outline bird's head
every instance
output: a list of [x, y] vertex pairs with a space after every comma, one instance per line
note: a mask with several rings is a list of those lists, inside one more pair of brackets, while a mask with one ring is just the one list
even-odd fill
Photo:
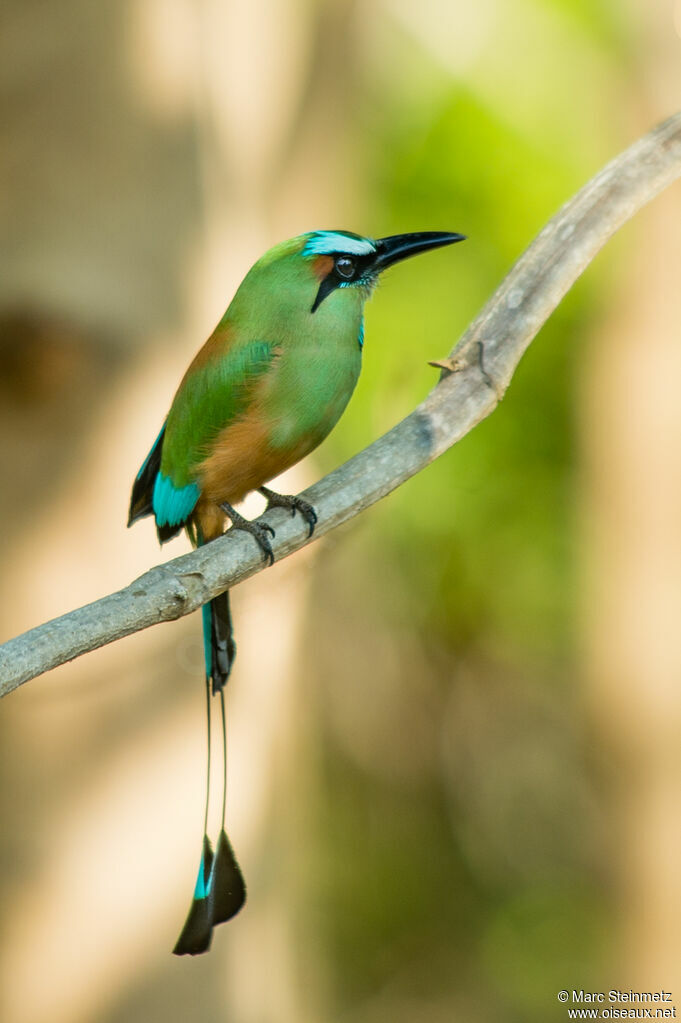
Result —
[[310, 326], [329, 328], [331, 322], [353, 322], [362, 315], [362, 306], [384, 270], [407, 257], [463, 240], [465, 235], [442, 232], [419, 232], [373, 239], [345, 231], [319, 231], [306, 233], [278, 244], [263, 255], [250, 270], [236, 294], [225, 317], [248, 324], [249, 331], [268, 336], [282, 323], [304, 327], [303, 320], [313, 317]]
[[311, 271], [319, 284], [310, 311], [313, 315], [324, 300], [338, 289], [354, 288], [362, 290], [364, 299], [369, 296], [382, 272], [399, 261], [422, 252], [464, 240], [465, 236], [457, 233], [439, 232], [416, 232], [385, 237], [376, 240], [345, 231], [315, 231], [303, 236], [304, 242], [300, 250], [302, 258], [308, 261]]

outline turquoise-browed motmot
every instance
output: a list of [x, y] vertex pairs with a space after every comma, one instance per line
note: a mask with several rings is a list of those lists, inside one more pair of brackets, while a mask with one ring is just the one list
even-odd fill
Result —
[[[234, 527], [252, 533], [270, 564], [274, 559], [270, 539], [275, 533], [267, 524], [245, 520], [233, 507], [250, 491], [259, 490], [272, 506], [282, 506], [302, 515], [312, 535], [317, 517], [312, 505], [300, 498], [278, 495], [264, 485], [308, 454], [328, 435], [348, 403], [360, 374], [364, 338], [363, 309], [382, 271], [408, 256], [463, 240], [463, 234], [435, 232], [410, 233], [374, 240], [344, 231], [314, 231], [272, 247], [249, 271], [216, 329], [194, 359], [179, 386], [164, 425], [135, 480], [132, 490], [128, 526], [143, 516], [154, 515], [159, 540], [163, 543], [185, 528], [194, 546], [206, 543], [223, 533], [226, 516]], [[173, 952], [192, 955], [208, 950], [214, 926], [234, 916], [245, 902], [245, 886], [225, 831], [225, 797], [226, 763], [224, 691], [236, 654], [227, 591], [203, 607], [209, 762], [210, 767], [210, 694], [220, 694], [224, 768], [221, 833], [214, 854], [207, 833], [209, 792], [207, 787], [202, 854], [190, 912]]]

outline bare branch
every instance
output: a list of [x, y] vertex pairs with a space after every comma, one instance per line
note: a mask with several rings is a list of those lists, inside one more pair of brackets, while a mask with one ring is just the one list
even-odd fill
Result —
[[[396, 427], [304, 493], [320, 516], [314, 537], [319, 537], [385, 496], [453, 445], [495, 409], [529, 343], [572, 285], [613, 233], [681, 174], [681, 112], [668, 119], [613, 160], [551, 219], [515, 265], [446, 361], [435, 364], [442, 367], [441, 380], [422, 403]], [[262, 557], [251, 537], [235, 531], [196, 551], [156, 567], [124, 589], [38, 627], [0, 646], [0, 697], [26, 681], [66, 661], [144, 628], [191, 613], [212, 597], [263, 569]], [[274, 549], [277, 561], [308, 543], [306, 525], [277, 508], [264, 517], [277, 529]]]

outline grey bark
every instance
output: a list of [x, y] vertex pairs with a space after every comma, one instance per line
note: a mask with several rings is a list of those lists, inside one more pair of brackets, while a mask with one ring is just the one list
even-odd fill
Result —
[[[526, 250], [447, 359], [441, 361], [441, 380], [408, 418], [303, 494], [315, 507], [319, 518], [314, 540], [382, 498], [438, 457], [493, 411], [503, 395], [522, 356], [545, 321], [606, 241], [646, 203], [681, 175], [681, 116], [679, 112], [644, 136], [607, 165], [558, 211]], [[0, 697], [28, 680], [75, 657], [160, 622], [175, 619], [192, 612], [215, 595], [255, 574], [265, 566], [253, 538], [235, 531], [198, 550], [156, 567], [123, 589], [26, 632], [0, 646]], [[277, 531], [273, 547], [277, 561], [309, 543], [305, 523], [277, 508], [263, 516]]]

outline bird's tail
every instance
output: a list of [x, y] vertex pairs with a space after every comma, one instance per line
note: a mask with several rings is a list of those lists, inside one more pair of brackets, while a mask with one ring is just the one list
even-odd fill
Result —
[[[214, 598], [202, 608], [206, 680], [208, 752], [206, 799], [203, 845], [197, 880], [187, 919], [173, 951], [177, 955], [189, 954], [194, 955], [207, 951], [210, 945], [213, 927], [233, 917], [243, 906], [246, 896], [244, 881], [225, 830], [227, 763], [225, 699], [224, 688], [230, 675], [236, 654], [229, 603], [229, 593], [225, 592]], [[223, 786], [221, 830], [214, 854], [207, 833], [208, 808], [210, 789], [211, 731], [211, 693], [220, 697], [221, 719], [223, 746]]]
[[234, 640], [229, 597], [229, 591], [225, 591], [202, 607], [203, 623], [204, 651], [206, 670], [206, 677], [212, 681], [213, 696], [222, 691], [227, 682], [233, 666], [236, 655], [236, 645]]

